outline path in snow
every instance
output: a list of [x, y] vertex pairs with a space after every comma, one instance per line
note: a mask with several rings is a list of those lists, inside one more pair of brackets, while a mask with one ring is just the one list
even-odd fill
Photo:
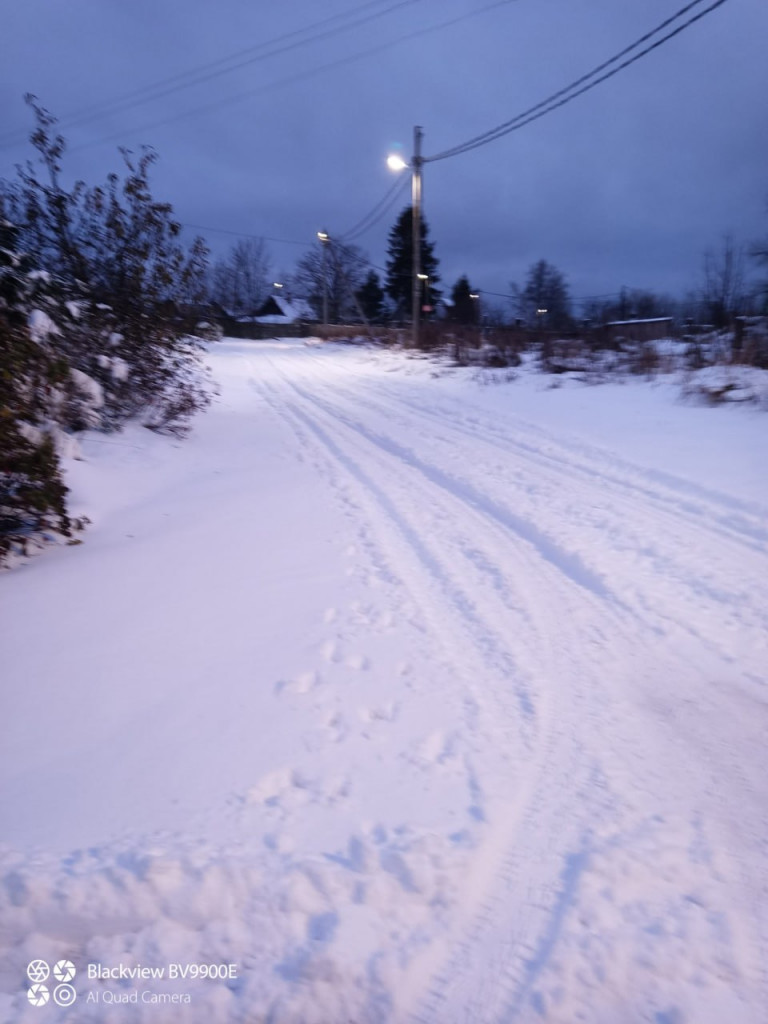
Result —
[[[183, 567], [194, 630], [176, 634], [173, 650], [186, 650], [178, 670], [162, 632], [149, 646], [164, 668], [130, 696], [104, 696], [102, 739], [45, 753], [26, 740], [16, 746], [18, 783], [41, 801], [55, 771], [81, 792], [85, 823], [49, 817], [48, 833], [28, 821], [15, 789], [5, 801], [14, 832], [7, 859], [5, 941], [21, 943], [20, 957], [49, 953], [87, 959], [206, 956], [245, 964], [243, 982], [227, 990], [201, 991], [186, 1020], [473, 1022], [762, 1022], [767, 998], [765, 871], [768, 836], [764, 808], [768, 588], [765, 505], [719, 491], [717, 469], [706, 486], [619, 456], [621, 438], [601, 447], [484, 405], [477, 391], [452, 392], [425, 374], [403, 374], [403, 358], [331, 347], [228, 343], [213, 357], [224, 395], [185, 450], [153, 449], [156, 477], [135, 466], [143, 490], [130, 511], [102, 499], [103, 521], [87, 544], [104, 547], [98, 560], [67, 550], [1, 582], [16, 589], [21, 622], [44, 586], [76, 586], [106, 641], [90, 682], [77, 680], [82, 641], [67, 629], [58, 637], [70, 684], [85, 702], [97, 692], [126, 639], [91, 595], [105, 568], [125, 574], [136, 554], [123, 532], [146, 527], [146, 554], [123, 610]], [[122, 732], [109, 715], [136, 711], [136, 726], [115, 754], [103, 740]], [[25, 642], [15, 646], [16, 680], [40, 667]], [[91, 811], [121, 779], [126, 793], [112, 813]], [[35, 694], [11, 707], [23, 726], [41, 711]], [[22, 852], [31, 841], [50, 848], [30, 870]], [[169, 722], [162, 714], [185, 692], [185, 708]], [[160, 532], [157, 520], [167, 506], [177, 528]], [[26, 1019], [21, 1001], [10, 996], [15, 1021]], [[150, 597], [143, 636], [157, 611]]]

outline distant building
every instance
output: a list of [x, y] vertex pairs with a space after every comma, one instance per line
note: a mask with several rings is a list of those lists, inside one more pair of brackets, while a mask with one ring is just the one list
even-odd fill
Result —
[[293, 299], [289, 301], [282, 296], [272, 295], [259, 308], [253, 317], [239, 318], [240, 323], [251, 322], [267, 324], [293, 324], [305, 322], [317, 322], [317, 317], [309, 302], [303, 299]]

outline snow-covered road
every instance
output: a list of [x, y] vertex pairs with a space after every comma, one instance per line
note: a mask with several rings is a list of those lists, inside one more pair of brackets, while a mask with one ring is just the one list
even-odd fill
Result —
[[[0, 936], [6, 949], [0, 979], [8, 1021], [39, 1020], [20, 986], [26, 959], [68, 957], [77, 963], [238, 962], [236, 983], [175, 987], [193, 1000], [173, 1010], [178, 1021], [366, 1022], [653, 1022], [657, 1024], [762, 1024], [768, 1012], [768, 826], [765, 807], [768, 719], [768, 495], [756, 452], [764, 420], [740, 410], [673, 409], [669, 393], [638, 384], [555, 393], [534, 376], [492, 390], [397, 354], [348, 347], [226, 342], [211, 355], [222, 398], [181, 447], [136, 430], [114, 441], [87, 440], [88, 461], [71, 469], [75, 496], [95, 522], [81, 548], [61, 548], [0, 579], [8, 667], [0, 813], [6, 825]], [[84, 981], [78, 1011], [46, 1008], [48, 1020], [158, 1021], [156, 1007], [87, 1002]]]

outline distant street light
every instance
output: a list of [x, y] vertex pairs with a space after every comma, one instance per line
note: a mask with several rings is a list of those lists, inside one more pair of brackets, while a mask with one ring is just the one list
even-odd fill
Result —
[[474, 320], [477, 325], [481, 327], [480, 298], [480, 293], [470, 293], [469, 298], [473, 301], [474, 307]]
[[327, 269], [327, 245], [331, 239], [326, 231], [317, 231], [317, 237], [321, 243], [322, 255], [323, 300], [323, 322], [324, 326], [328, 327], [328, 294]]
[[419, 309], [420, 313], [432, 312], [432, 307], [429, 302], [429, 290], [428, 286], [429, 276], [424, 273], [418, 273], [416, 277], [419, 288]]

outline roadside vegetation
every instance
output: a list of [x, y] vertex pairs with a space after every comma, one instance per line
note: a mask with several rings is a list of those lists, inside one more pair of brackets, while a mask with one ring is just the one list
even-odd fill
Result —
[[149, 178], [156, 154], [146, 149], [138, 156], [122, 150], [123, 171], [94, 186], [78, 181], [67, 187], [63, 170], [64, 139], [55, 132], [55, 119], [31, 97], [27, 98], [36, 119], [31, 139], [36, 155], [10, 180], [0, 180], [0, 561], [51, 533], [70, 538], [81, 523], [73, 522], [67, 511], [67, 490], [61, 476], [60, 457], [76, 450], [75, 434], [85, 429], [116, 431], [129, 419], [137, 418], [149, 429], [184, 435], [194, 414], [210, 402], [211, 386], [202, 359], [202, 343], [193, 336], [196, 309], [204, 293], [207, 251], [200, 238], [184, 247], [170, 204], [154, 199]]

